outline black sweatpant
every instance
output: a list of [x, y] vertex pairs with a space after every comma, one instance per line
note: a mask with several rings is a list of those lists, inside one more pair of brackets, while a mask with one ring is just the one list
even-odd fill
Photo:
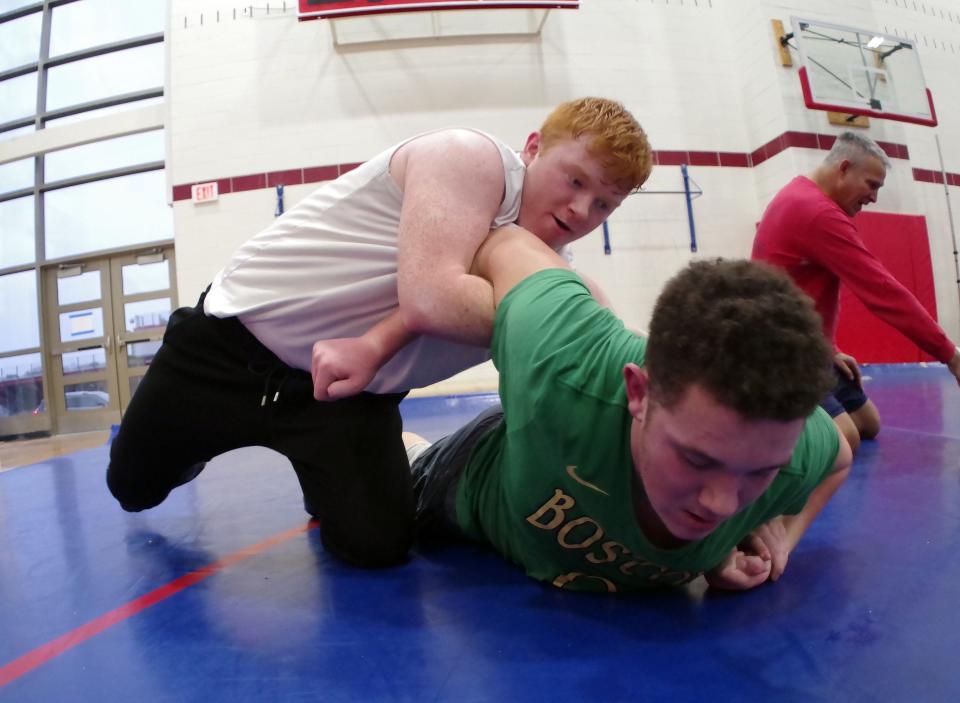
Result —
[[287, 366], [263, 345], [235, 318], [220, 319], [203, 314], [203, 295], [195, 308], [182, 308], [172, 313], [162, 344], [128, 406], [112, 446], [107, 476], [108, 487], [126, 511], [138, 511], [159, 505], [194, 465], [236, 448], [260, 444], [288, 457], [299, 479], [307, 509], [320, 520], [321, 539], [327, 549], [348, 562], [365, 567], [387, 566], [405, 561], [413, 539], [414, 506], [411, 477], [401, 437], [402, 423], [398, 406], [405, 394], [376, 395], [367, 393], [331, 403], [315, 401], [310, 373]]

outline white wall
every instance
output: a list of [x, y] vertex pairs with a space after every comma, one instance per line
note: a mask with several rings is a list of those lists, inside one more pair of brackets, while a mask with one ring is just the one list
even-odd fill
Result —
[[[233, 18], [234, 5], [222, 0], [172, 0], [168, 50], [170, 55], [167, 130], [170, 156], [166, 171], [171, 185], [286, 169], [361, 161], [411, 134], [450, 125], [466, 125], [490, 131], [519, 148], [553, 106], [566, 99], [590, 94], [616, 98], [632, 110], [647, 130], [655, 149], [748, 153], [788, 130], [835, 135], [840, 129], [827, 124], [826, 114], [804, 108], [795, 69], [780, 67], [770, 21], [793, 15], [917, 36], [926, 75], [944, 125], [934, 129], [872, 119], [869, 136], [909, 146], [911, 161], [897, 160], [876, 209], [927, 216], [940, 317], [951, 337], [960, 338], [960, 321], [943, 187], [913, 181], [911, 167], [940, 169], [933, 135], [939, 133], [947, 171], [960, 172], [960, 128], [953, 119], [960, 97], [955, 75], [960, 55], [960, 10], [949, 1], [910, 0], [867, 0], [779, 2], [765, 0], [585, 0], [578, 11], [551, 11], [539, 36], [440, 38], [335, 47], [328, 21], [296, 22], [291, 18]], [[763, 206], [790, 177], [813, 168], [824, 152], [793, 147], [753, 168], [690, 167], [689, 173], [704, 193], [692, 203], [700, 252], [691, 255], [684, 197], [656, 192], [682, 189], [679, 166], [657, 166], [644, 194], [631, 196], [609, 221], [613, 254], [605, 257], [599, 230], [574, 245], [576, 265], [601, 283], [628, 324], [644, 328], [660, 285], [693, 256], [746, 256]], [[174, 204], [180, 299], [194, 299], [238, 244], [272, 220], [275, 197], [272, 188], [223, 195], [217, 203], [196, 206], [185, 200]], [[307, 184], [285, 188], [287, 208], [316, 186]], [[527, 22], [513, 10], [511, 26]], [[502, 13], [487, 22], [507, 23]]]

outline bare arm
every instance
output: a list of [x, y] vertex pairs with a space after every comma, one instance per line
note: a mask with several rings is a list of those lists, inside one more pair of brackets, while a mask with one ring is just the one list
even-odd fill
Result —
[[311, 369], [314, 387], [314, 397], [318, 400], [334, 400], [359, 393], [370, 383], [378, 371], [396, 352], [416, 337], [406, 326], [399, 310], [395, 310], [360, 337], [321, 340], [313, 345]]
[[390, 171], [404, 192], [398, 240], [398, 305], [407, 329], [414, 334], [426, 334], [482, 346], [488, 344], [492, 330], [493, 306], [490, 284], [468, 272], [476, 251], [487, 234], [505, 193], [502, 161], [496, 146], [482, 135], [465, 130], [447, 130], [416, 139], [398, 150]]
[[471, 271], [492, 284], [494, 305], [498, 305], [510, 290], [523, 280], [537, 271], [554, 268], [569, 269], [567, 262], [541, 240], [528, 231], [518, 226], [507, 225], [490, 234], [477, 252]]
[[814, 489], [801, 512], [795, 515], [782, 517], [786, 532], [788, 552], [792, 551], [813, 521], [834, 494], [844, 482], [849, 474], [852, 462], [852, 451], [842, 432], [837, 429], [840, 446], [838, 454], [831, 471], [819, 485]]
[[[313, 346], [312, 369], [314, 395], [317, 400], [333, 400], [358, 393], [368, 385], [379, 369], [400, 349], [418, 335], [407, 324], [407, 318], [400, 310], [396, 310], [360, 337], [317, 341]], [[476, 255], [469, 276], [486, 287], [486, 300], [490, 308], [490, 324], [492, 328], [493, 301], [499, 302], [514, 285], [538, 270], [549, 268], [569, 268], [565, 260], [530, 232], [515, 226], [506, 226], [490, 234], [484, 241]]]
[[389, 172], [403, 192], [398, 237], [398, 309], [359, 338], [320, 340], [313, 346], [312, 369], [315, 399], [330, 400], [351, 395], [364, 389], [382, 366], [417, 335], [426, 334], [483, 346], [489, 343], [494, 312], [491, 283], [468, 272], [478, 247], [487, 235], [504, 194], [503, 162], [495, 145], [488, 138], [468, 130], [446, 130], [414, 139], [398, 149], [391, 163]]

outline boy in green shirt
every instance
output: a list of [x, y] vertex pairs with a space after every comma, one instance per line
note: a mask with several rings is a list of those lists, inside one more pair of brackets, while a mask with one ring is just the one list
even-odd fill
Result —
[[413, 464], [421, 525], [453, 528], [490, 545], [533, 577], [567, 589], [613, 591], [686, 583], [703, 572], [714, 587], [743, 590], [779, 578], [801, 534], [848, 474], [851, 454], [832, 421], [816, 404], [829, 384], [829, 354], [816, 314], [803, 294], [781, 275], [746, 261], [698, 262], [681, 272], [666, 286], [653, 312], [649, 341], [628, 332], [612, 313], [599, 305], [566, 264], [522, 229], [512, 228], [493, 235], [477, 256], [475, 271], [493, 283], [497, 309], [491, 353], [499, 371], [501, 405], [418, 455]]
[[422, 533], [453, 532], [487, 543], [534, 578], [568, 589], [612, 592], [686, 583], [702, 573], [713, 587], [743, 590], [780, 577], [800, 536], [849, 473], [850, 449], [818, 402], [830, 384], [830, 353], [810, 301], [782, 274], [748, 261], [694, 262], [667, 284], [654, 309], [648, 341], [625, 329], [621, 321], [596, 301], [567, 263], [525, 230], [508, 226], [491, 235], [476, 256], [473, 272], [493, 283], [496, 313], [491, 352], [500, 374], [501, 408], [492, 408], [462, 429], [429, 447], [416, 436], [407, 435]]

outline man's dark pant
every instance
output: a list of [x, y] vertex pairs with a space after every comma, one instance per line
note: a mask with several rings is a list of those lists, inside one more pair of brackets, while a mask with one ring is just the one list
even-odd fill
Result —
[[332, 403], [315, 401], [310, 373], [287, 366], [263, 345], [235, 318], [220, 319], [203, 314], [203, 295], [196, 308], [181, 308], [172, 314], [162, 344], [127, 409], [112, 445], [107, 485], [125, 510], [138, 511], [157, 506], [194, 466], [235, 448], [260, 444], [288, 457], [299, 479], [307, 509], [319, 519], [324, 547], [350, 563], [368, 567], [386, 566], [404, 561], [412, 543], [414, 506], [410, 473], [401, 437], [402, 423], [398, 406], [405, 394], [377, 395], [367, 393]]
[[868, 399], [860, 383], [850, 379], [846, 375], [838, 366], [834, 365], [833, 369], [836, 380], [834, 388], [825, 396], [819, 405], [833, 418], [844, 413], [852, 413], [858, 410], [866, 403]]

